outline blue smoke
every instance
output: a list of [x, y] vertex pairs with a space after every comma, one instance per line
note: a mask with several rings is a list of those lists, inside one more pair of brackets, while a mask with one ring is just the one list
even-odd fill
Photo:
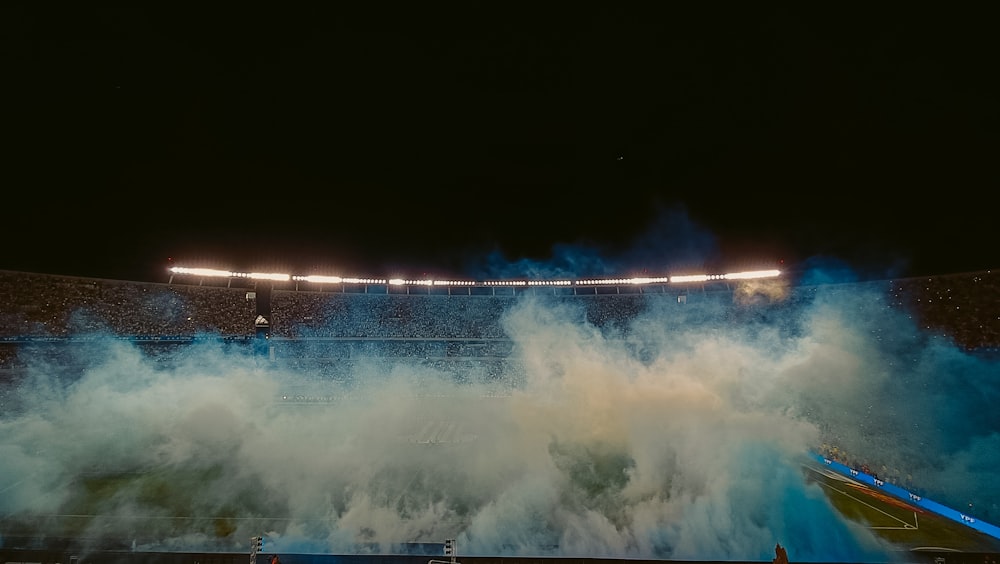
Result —
[[654, 222], [635, 238], [619, 248], [590, 242], [559, 242], [552, 246], [550, 256], [540, 259], [508, 256], [504, 251], [499, 250], [469, 259], [463, 268], [468, 275], [482, 279], [506, 279], [529, 278], [546, 279], [633, 276], [661, 276], [674, 273], [700, 273], [721, 261], [717, 238], [691, 219], [683, 207], [660, 208]]
[[[168, 357], [152, 355], [127, 342], [100, 339], [68, 356], [29, 355], [24, 379], [4, 389], [0, 431], [0, 509], [10, 524], [4, 538], [16, 536], [18, 523], [40, 524], [83, 538], [115, 537], [146, 550], [243, 550], [247, 538], [263, 532], [276, 552], [391, 553], [406, 544], [432, 544], [456, 537], [465, 555], [541, 555], [709, 560], [769, 560], [778, 541], [795, 561], [862, 562], [892, 560], [896, 550], [868, 526], [841, 515], [803, 469], [803, 454], [827, 442], [893, 476], [908, 477], [928, 496], [989, 520], [1000, 497], [997, 475], [999, 423], [992, 411], [1000, 398], [996, 360], [963, 351], [947, 337], [918, 326], [912, 313], [893, 304], [881, 284], [790, 286], [782, 281], [741, 284], [726, 292], [690, 291], [684, 304], [667, 296], [510, 299], [495, 320], [512, 347], [501, 368], [373, 348], [342, 359], [319, 347], [315, 363], [307, 355], [262, 359], [244, 350], [197, 342]], [[309, 295], [318, 316], [309, 336], [363, 334], [393, 315], [406, 315], [378, 296], [336, 301]], [[422, 314], [411, 323], [463, 323], [478, 297], [408, 296]], [[565, 248], [546, 272], [597, 272], [608, 264], [584, 249]], [[527, 276], [534, 264], [510, 265]], [[286, 401], [291, 397], [322, 398], [318, 401]]]

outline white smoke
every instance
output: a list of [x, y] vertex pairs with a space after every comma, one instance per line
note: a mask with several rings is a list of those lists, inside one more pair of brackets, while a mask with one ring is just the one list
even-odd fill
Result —
[[[508, 395], [496, 397], [474, 381], [456, 385], [453, 375], [411, 361], [376, 358], [355, 365], [349, 382], [211, 345], [191, 345], [185, 353], [164, 363], [119, 340], [95, 343], [84, 362], [35, 363], [9, 396], [0, 423], [0, 507], [11, 523], [26, 522], [84, 537], [124, 539], [146, 550], [244, 549], [249, 536], [264, 533], [273, 552], [393, 552], [403, 543], [438, 543], [456, 537], [464, 555], [555, 555], [727, 560], [770, 560], [777, 541], [797, 560], [866, 561], [883, 559], [892, 550], [867, 529], [842, 517], [801, 469], [801, 455], [831, 437], [860, 456], [880, 455], [889, 465], [910, 465], [928, 488], [965, 493], [995, 480], [997, 428], [936, 421], [996, 399], [996, 385], [981, 377], [988, 366], [939, 341], [926, 342], [901, 314], [876, 305], [876, 294], [822, 295], [792, 306], [781, 305], [787, 292], [768, 293], [778, 304], [716, 304], [709, 298], [684, 304], [656, 297], [622, 329], [587, 322], [582, 301], [523, 298], [503, 318], [519, 377]], [[309, 404], [281, 400], [287, 389], [305, 390], [334, 400]], [[975, 394], [951, 395], [943, 411], [938, 403], [960, 383]], [[949, 464], [934, 471], [934, 452], [946, 453]]]

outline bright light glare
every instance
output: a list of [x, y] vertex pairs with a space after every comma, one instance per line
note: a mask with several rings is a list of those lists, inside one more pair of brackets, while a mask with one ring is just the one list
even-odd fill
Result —
[[780, 275], [780, 270], [762, 270], [760, 271], [749, 271], [725, 274], [725, 278], [730, 280], [737, 279], [754, 279], [761, 278], [776, 277]]
[[169, 270], [176, 274], [189, 274], [198, 276], [219, 277], [231, 277], [237, 274], [225, 270], [197, 268], [173, 267]]
[[297, 280], [315, 283], [340, 283], [344, 282], [344, 278], [337, 276], [311, 275], [307, 276], [298, 276], [294, 278]]
[[541, 286], [568, 286], [572, 284], [572, 281], [568, 280], [534, 280], [526, 282], [528, 285]]
[[264, 280], [282, 281], [286, 281], [290, 280], [291, 276], [287, 274], [275, 273], [247, 273], [246, 277], [251, 279]]
[[361, 278], [350, 277], [342, 279], [344, 283], [355, 284], [386, 284], [387, 282], [385, 279]]
[[224, 270], [200, 268], [172, 267], [168, 269], [171, 273], [216, 277], [245, 278], [261, 280], [284, 281], [292, 280], [316, 283], [351, 284], [380, 284], [418, 286], [565, 286], [632, 285], [692, 283], [725, 280], [742, 280], [777, 277], [781, 275], [780, 270], [770, 270], [748, 271], [723, 274], [701, 274], [664, 277], [648, 277], [569, 280], [565, 279], [549, 280], [500, 280], [488, 281], [432, 280], [414, 280], [399, 278], [386, 279], [368, 278], [348, 278], [337, 276], [314, 275], [296, 276], [280, 273], [241, 273]]
[[711, 279], [709, 275], [684, 275], [674, 276], [670, 277], [670, 282], [673, 283], [703, 282]]

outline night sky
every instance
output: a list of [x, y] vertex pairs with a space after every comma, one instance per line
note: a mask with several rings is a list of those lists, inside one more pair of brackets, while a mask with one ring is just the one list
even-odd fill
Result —
[[532, 264], [556, 263], [582, 276], [781, 266], [789, 270], [839, 262], [867, 277], [959, 273], [1000, 266], [996, 238], [1000, 116], [995, 19], [967, 7], [808, 8], [716, 3], [700, 8], [668, 1], [658, 7], [536, 3], [361, 9], [257, 6], [63, 6], [49, 13], [38, 7], [3, 6], [6, 87], [2, 269], [160, 281], [168, 264], [357, 275], [457, 276], [485, 272], [512, 275]]

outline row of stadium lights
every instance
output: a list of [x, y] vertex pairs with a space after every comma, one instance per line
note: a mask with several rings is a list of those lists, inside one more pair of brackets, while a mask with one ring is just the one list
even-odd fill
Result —
[[492, 281], [446, 280], [421, 280], [394, 278], [388, 279], [347, 277], [320, 275], [293, 275], [277, 273], [243, 273], [216, 269], [200, 268], [172, 267], [168, 271], [175, 274], [209, 277], [241, 278], [282, 282], [289, 281], [297, 281], [324, 284], [382, 284], [406, 286], [473, 286], [477, 285], [490, 286], [561, 286], [636, 285], [674, 283], [690, 283], [768, 278], [778, 277], [782, 273], [778, 270], [764, 270], [706, 275], [683, 275], [664, 277], [648, 277], [574, 280], [508, 280]]

